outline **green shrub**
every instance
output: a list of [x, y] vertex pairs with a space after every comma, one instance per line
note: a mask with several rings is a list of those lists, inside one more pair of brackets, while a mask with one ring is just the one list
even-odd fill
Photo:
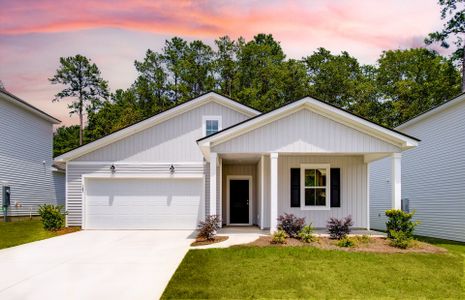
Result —
[[397, 232], [401, 232], [408, 238], [412, 238], [415, 227], [419, 224], [419, 222], [415, 222], [411, 220], [415, 212], [407, 213], [401, 210], [396, 209], [392, 209], [385, 212], [386, 215], [389, 219], [386, 225], [388, 238], [392, 238], [391, 231]]
[[356, 244], [355, 240], [353, 238], [345, 237], [344, 237], [337, 242], [337, 246], [342, 247], [354, 247]]
[[398, 248], [405, 249], [409, 247], [410, 246], [413, 239], [410, 237], [405, 233], [401, 231], [395, 232], [397, 231], [391, 230], [390, 235], [390, 245]]
[[368, 235], [360, 235], [362, 236], [357, 236], [353, 238], [359, 243], [366, 244], [367, 244], [371, 242], [372, 241], [370, 236]]
[[285, 231], [283, 230], [278, 230], [272, 234], [272, 239], [271, 243], [274, 244], [285, 244], [286, 242], [287, 235]]
[[311, 223], [310, 224], [305, 226], [299, 231], [298, 236], [303, 242], [309, 243], [315, 241], [315, 237], [313, 234], [314, 229]]
[[65, 215], [68, 213], [64, 211], [64, 207], [62, 205], [44, 204], [39, 206], [38, 212], [41, 218], [43, 225], [43, 229], [50, 231], [55, 231], [60, 229], [64, 227], [65, 223]]
[[333, 217], [328, 220], [327, 224], [327, 228], [330, 234], [330, 238], [333, 239], [337, 239], [339, 240], [345, 238], [350, 232], [350, 228], [353, 224], [352, 218], [350, 215], [345, 218], [341, 219], [338, 219]]

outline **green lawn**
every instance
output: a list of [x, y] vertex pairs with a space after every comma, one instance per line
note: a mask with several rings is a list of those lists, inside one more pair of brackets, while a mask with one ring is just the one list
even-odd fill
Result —
[[67, 233], [72, 232], [77, 230], [77, 228], [66, 228], [62, 230], [55, 232], [50, 232], [43, 229], [42, 224], [40, 220], [25, 220], [27, 221], [0, 222], [0, 249], [6, 248], [53, 237]]
[[267, 247], [263, 248], [251, 247], [241, 247], [222, 249], [194, 250], [189, 251], [171, 280], [162, 297], [166, 299], [171, 298], [314, 298], [401, 298], [405, 299], [432, 298], [464, 298], [464, 270], [465, 244], [429, 239], [428, 241], [449, 249], [449, 254], [380, 254], [322, 250], [309, 247]]

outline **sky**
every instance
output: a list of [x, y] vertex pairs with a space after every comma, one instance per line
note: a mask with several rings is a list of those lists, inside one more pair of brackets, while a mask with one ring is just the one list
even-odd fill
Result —
[[227, 35], [235, 39], [241, 36], [249, 40], [257, 33], [270, 33], [279, 41], [289, 58], [299, 58], [309, 55], [319, 47], [324, 47], [336, 53], [346, 50], [361, 62], [374, 64], [383, 50], [422, 47], [424, 37], [430, 32], [440, 29], [442, 24], [437, 0], [303, 0], [299, 1], [255, 0], [235, 0], [231, 1], [211, 0], [190, 1], [186, 0], [159, 1], [149, 0], [117, 1], [101, 0], [97, 1], [79, 0], [0, 0], [0, 79], [7, 90], [61, 120], [63, 125], [78, 124], [78, 118], [69, 116], [66, 99], [59, 103], [51, 103], [59, 88], [48, 81], [58, 67], [59, 58], [79, 54], [87, 56], [100, 67], [103, 78], [109, 81], [111, 91], [128, 88], [136, 78], [133, 60], [142, 60], [147, 49], [161, 50], [166, 39], [176, 36], [189, 40], [200, 39], [211, 45], [217, 37]]

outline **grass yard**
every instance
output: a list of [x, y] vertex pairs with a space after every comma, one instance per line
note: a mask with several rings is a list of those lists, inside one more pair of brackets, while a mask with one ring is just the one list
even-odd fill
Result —
[[457, 299], [464, 298], [464, 270], [465, 244], [429, 239], [427, 241], [448, 249], [448, 254], [417, 254], [412, 253], [390, 254], [355, 252], [347, 252], [335, 250], [323, 250], [310, 247], [236, 247], [224, 249], [190, 250], [182, 262], [163, 294], [163, 299], [182, 298], [344, 298], [396, 298], [400, 299], [437, 298], [448, 298]]
[[79, 230], [78, 228], [65, 228], [62, 230], [55, 232], [47, 231], [43, 229], [42, 224], [40, 220], [25, 220], [27, 221], [0, 222], [0, 249], [11, 247], [31, 242], [45, 239], [68, 233], [73, 232]]

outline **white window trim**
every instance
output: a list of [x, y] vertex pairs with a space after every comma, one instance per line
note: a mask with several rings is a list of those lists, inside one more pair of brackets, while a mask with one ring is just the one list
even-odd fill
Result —
[[215, 115], [217, 116], [203, 116], [202, 119], [202, 130], [204, 138], [206, 135], [206, 121], [209, 120], [214, 120], [218, 121], [218, 131], [221, 131], [222, 129], [222, 116], [221, 116]]
[[[300, 183], [301, 203], [300, 201], [301, 206], [301, 210], [330, 210], [330, 164], [301, 164], [300, 167], [301, 176], [300, 177], [301, 181]], [[305, 169], [326, 169], [326, 206], [305, 206]]]

